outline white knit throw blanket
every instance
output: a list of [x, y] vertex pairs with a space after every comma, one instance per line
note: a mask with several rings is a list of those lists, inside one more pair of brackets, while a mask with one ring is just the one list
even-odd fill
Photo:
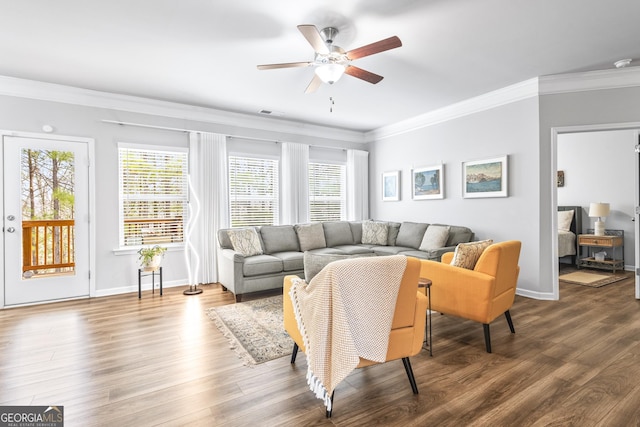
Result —
[[310, 387], [317, 397], [323, 400], [327, 410], [331, 411], [331, 396], [336, 386], [358, 365], [361, 358], [381, 363], [385, 361], [399, 287], [407, 264], [406, 256], [389, 256], [346, 259], [330, 263], [307, 284], [303, 279], [294, 280], [290, 293], [299, 329], [303, 338], [308, 365], [307, 380]]

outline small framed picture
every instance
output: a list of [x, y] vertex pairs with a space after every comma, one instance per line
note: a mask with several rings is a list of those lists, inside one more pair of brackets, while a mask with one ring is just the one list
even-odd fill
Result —
[[414, 200], [440, 199], [444, 199], [444, 164], [418, 168], [412, 170], [412, 196]]
[[382, 178], [382, 201], [396, 201], [400, 200], [400, 170], [383, 173]]
[[463, 198], [508, 197], [508, 156], [502, 156], [500, 157], [483, 160], [464, 162], [462, 167], [463, 173]]
[[557, 187], [564, 187], [565, 178], [564, 175], [564, 171], [560, 170], [558, 170], [557, 173]]

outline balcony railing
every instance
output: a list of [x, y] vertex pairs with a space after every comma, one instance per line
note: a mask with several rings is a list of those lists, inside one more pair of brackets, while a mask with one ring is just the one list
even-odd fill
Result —
[[32, 271], [36, 273], [43, 273], [66, 272], [73, 270], [75, 266], [74, 229], [75, 220], [27, 220], [22, 222], [23, 256], [23, 272]]

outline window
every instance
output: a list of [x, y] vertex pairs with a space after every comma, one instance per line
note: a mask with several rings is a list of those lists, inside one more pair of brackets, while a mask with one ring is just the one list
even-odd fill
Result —
[[180, 243], [184, 241], [184, 224], [188, 199], [188, 154], [186, 150], [159, 149], [119, 144], [119, 157], [120, 223], [120, 247], [162, 244]]
[[229, 183], [230, 219], [232, 227], [237, 227], [263, 225], [277, 225], [279, 221], [279, 178], [278, 160], [260, 158], [229, 156]]
[[345, 219], [345, 166], [337, 164], [315, 163], [309, 163], [309, 216], [311, 222], [334, 221]]

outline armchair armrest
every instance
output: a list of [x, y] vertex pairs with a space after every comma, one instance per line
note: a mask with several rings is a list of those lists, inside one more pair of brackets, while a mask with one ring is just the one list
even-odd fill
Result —
[[293, 304], [290, 297], [289, 293], [294, 279], [299, 279], [299, 277], [295, 275], [289, 275], [284, 277], [283, 282], [283, 306], [284, 328], [285, 330], [298, 346], [301, 351], [305, 351], [303, 340], [298, 328], [298, 325], [293, 308]]
[[495, 278], [484, 273], [453, 266], [448, 263], [425, 260], [421, 260], [421, 277], [429, 278], [432, 282], [431, 289], [432, 309], [439, 312], [453, 315], [483, 323], [488, 323], [489, 312], [495, 284]]

